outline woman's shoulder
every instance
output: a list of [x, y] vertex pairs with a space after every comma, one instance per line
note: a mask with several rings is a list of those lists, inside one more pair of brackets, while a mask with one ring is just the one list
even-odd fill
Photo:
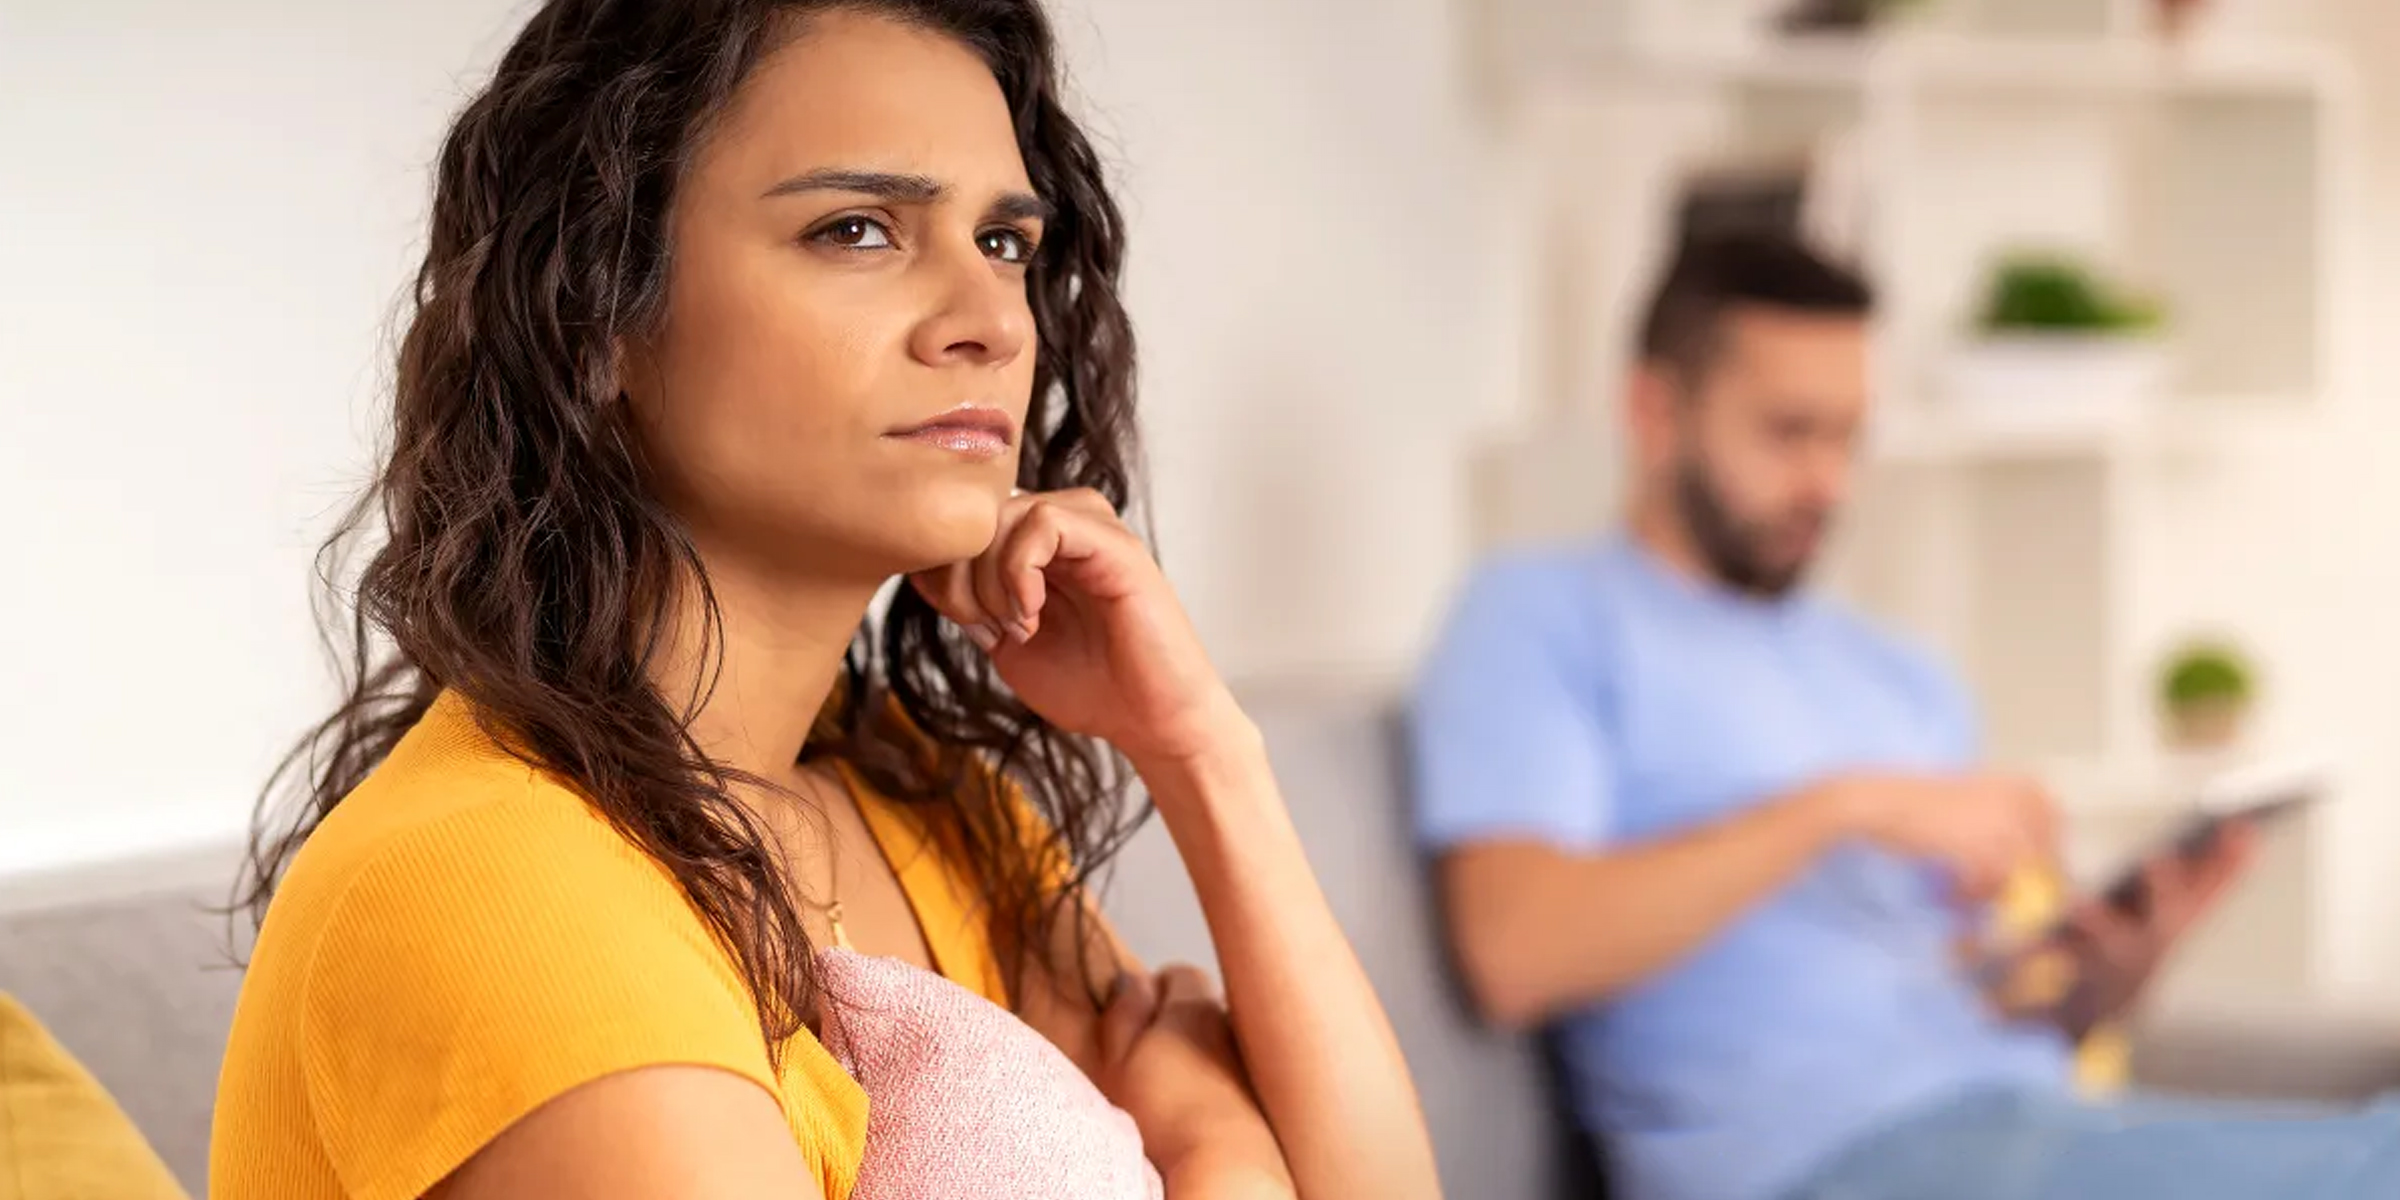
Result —
[[780, 1063], [770, 1054], [752, 995], [732, 957], [665, 869], [594, 811], [578, 792], [491, 743], [463, 707], [445, 699], [313, 833], [276, 894], [254, 953], [236, 1028], [236, 1047], [266, 1045], [253, 1036], [272, 1026], [297, 1052], [323, 1151], [348, 1172], [394, 1172], [392, 1195], [418, 1195], [535, 1105], [611, 1073], [665, 1064], [718, 1066], [771, 1093], [828, 1188], [851, 1176], [864, 1133], [864, 1098], [806, 1032], [795, 1035]]
[[466, 701], [445, 692], [383, 762], [312, 831], [281, 884], [270, 922], [288, 912], [295, 918], [344, 905], [374, 904], [381, 920], [401, 919], [412, 907], [444, 908], [469, 899], [483, 904], [529, 899], [528, 890], [577, 894], [592, 906], [664, 905], [669, 916], [687, 909], [670, 877], [595, 811], [580, 794], [555, 777], [508, 753], [480, 726]]
[[677, 984], [680, 1000], [661, 1018], [722, 1025], [728, 1038], [758, 1038], [756, 1016], [732, 958], [668, 872], [559, 779], [512, 756], [484, 733], [465, 703], [445, 694], [375, 770], [310, 833], [278, 887], [253, 950], [247, 990], [279, 999], [296, 1021], [399, 986], [441, 1015], [474, 998], [539, 993], [548, 998], [621, 991], [628, 976]]

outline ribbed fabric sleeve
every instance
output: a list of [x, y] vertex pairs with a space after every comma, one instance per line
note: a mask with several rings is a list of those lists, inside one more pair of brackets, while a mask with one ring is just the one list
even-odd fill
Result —
[[829, 1200], [848, 1197], [866, 1144], [867, 1097], [815, 1039], [803, 1032], [786, 1044], [779, 1078], [741, 976], [670, 876], [559, 782], [506, 757], [478, 731], [464, 704], [447, 696], [371, 779], [312, 836], [270, 912], [246, 980], [221, 1085], [212, 1166], [211, 1200], [415, 1200], [524, 1116], [574, 1088], [614, 1074], [659, 1064], [713, 1067], [752, 1081], [774, 1097]]
[[[300, 1013], [300, 1046], [314, 1123], [347, 1194], [360, 1200], [414, 1200], [504, 1130], [544, 1103], [588, 1082], [636, 1068], [674, 1064], [716, 1067], [753, 1081], [780, 1100], [781, 1092], [747, 993], [667, 879], [608, 828], [535, 797], [463, 812], [396, 842], [346, 889], [314, 949]], [[845, 1195], [849, 1181], [834, 1169], [857, 1134], [835, 1104], [802, 1102], [787, 1113], [829, 1196]], [[796, 1053], [832, 1062], [811, 1044]]]

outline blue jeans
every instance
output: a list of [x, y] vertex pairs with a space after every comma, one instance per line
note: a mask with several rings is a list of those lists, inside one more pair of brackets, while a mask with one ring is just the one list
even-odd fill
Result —
[[2064, 1095], [1994, 1091], [1978, 1093], [1922, 1114], [1856, 1148], [1794, 1196], [1794, 1200], [2241, 1200], [2392, 1200], [2400, 1197], [2400, 1100], [2354, 1110], [2144, 1099], [2108, 1104], [2085, 1103]]

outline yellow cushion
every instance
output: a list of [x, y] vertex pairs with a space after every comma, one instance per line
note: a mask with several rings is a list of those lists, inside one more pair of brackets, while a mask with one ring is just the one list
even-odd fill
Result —
[[20, 1004], [0, 993], [0, 1200], [188, 1200], [170, 1172], [111, 1098]]

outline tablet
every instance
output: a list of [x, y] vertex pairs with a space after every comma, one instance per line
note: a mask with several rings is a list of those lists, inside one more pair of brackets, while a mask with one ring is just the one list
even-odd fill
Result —
[[2227, 827], [2234, 824], [2269, 825], [2293, 816], [2319, 801], [2325, 790], [2322, 771], [2312, 766], [2296, 767], [2287, 765], [2247, 769], [2218, 776], [2202, 788], [2194, 804], [2195, 814], [2180, 825], [2171, 836], [2138, 855], [2099, 892], [2107, 904], [2138, 915], [2146, 906], [2145, 867], [2150, 863], [2169, 855], [2195, 859], [2211, 851]]

